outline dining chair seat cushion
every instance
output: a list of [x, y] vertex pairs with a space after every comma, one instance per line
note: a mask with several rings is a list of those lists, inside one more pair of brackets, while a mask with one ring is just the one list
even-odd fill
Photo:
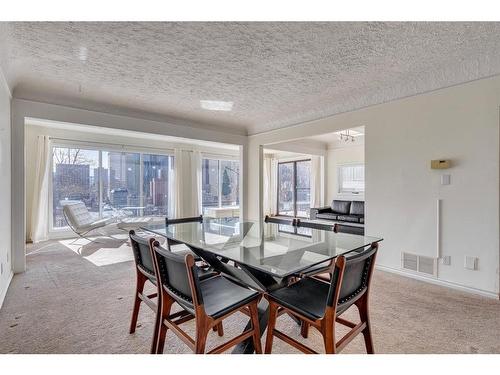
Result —
[[285, 307], [302, 315], [312, 320], [316, 320], [324, 316], [330, 284], [310, 278], [304, 278], [298, 282], [287, 287], [270, 292], [269, 296]]
[[219, 276], [203, 280], [200, 284], [200, 287], [203, 298], [204, 305], [206, 313], [213, 318], [216, 319], [236, 309], [245, 305], [254, 299], [259, 298], [259, 293], [255, 291], [245, 288], [236, 284], [221, 276]]
[[[283, 306], [304, 316], [312, 320], [320, 319], [324, 316], [327, 303], [328, 293], [330, 287], [329, 283], [311, 278], [305, 278], [286, 288], [279, 289], [270, 293], [270, 297], [278, 302]], [[343, 313], [351, 304], [337, 306], [337, 315]]]
[[201, 281], [206, 280], [206, 279], [218, 276], [219, 274], [211, 268], [205, 268], [207, 269], [202, 268], [198, 268], [198, 276]]

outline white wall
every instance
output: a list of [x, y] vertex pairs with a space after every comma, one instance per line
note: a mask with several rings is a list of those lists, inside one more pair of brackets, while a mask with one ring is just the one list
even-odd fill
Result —
[[364, 144], [348, 146], [333, 148], [329, 148], [327, 152], [327, 194], [326, 205], [329, 205], [333, 199], [350, 200], [364, 200], [364, 194], [342, 194], [338, 193], [338, 166], [343, 164], [360, 163], [364, 163], [365, 152], [364, 148]]
[[0, 208], [0, 266], [1, 270], [0, 277], [0, 308], [2, 304], [9, 284], [12, 277], [11, 264], [11, 127], [10, 118], [11, 95], [0, 68]]
[[[14, 98], [11, 105], [12, 117], [12, 159], [11, 163], [12, 173], [12, 213], [11, 217], [12, 225], [12, 267], [15, 272], [23, 272], [25, 268], [26, 207], [25, 194], [26, 189], [25, 174], [25, 120], [29, 118], [40, 119], [71, 124], [80, 124], [113, 129], [118, 132], [125, 130], [214, 142], [234, 144], [240, 146], [240, 152], [245, 152], [247, 137], [239, 134], [223, 132], [211, 129], [206, 129], [169, 122], [164, 122], [136, 117], [125, 116], [70, 107]], [[240, 200], [244, 202], [243, 189], [240, 189]], [[244, 215], [244, 207], [240, 211]], [[243, 160], [243, 169], [246, 164]]]
[[326, 156], [327, 152], [327, 148], [325, 143], [313, 140], [302, 139], [304, 140], [297, 140], [289, 142], [280, 143], [276, 143], [268, 147], [273, 150], [277, 150], [281, 151], [294, 153], [298, 154], [309, 155]]
[[[399, 272], [401, 251], [407, 251], [423, 255], [434, 255], [436, 248], [436, 199], [442, 199], [441, 246], [442, 254], [451, 256], [451, 266], [439, 265], [437, 281], [447, 285], [461, 287], [491, 296], [499, 294], [499, 132], [500, 76], [468, 83], [291, 127], [249, 137], [247, 154], [250, 159], [259, 160], [260, 145], [285, 141], [365, 125], [366, 234], [383, 236], [377, 265]], [[257, 202], [247, 206], [246, 216], [254, 219], [261, 216], [260, 163], [252, 163], [247, 172], [247, 202]], [[450, 170], [452, 185], [440, 186], [440, 172], [430, 169], [430, 159], [449, 158], [455, 164]], [[475, 271], [463, 269], [465, 254], [479, 257], [479, 269]]]

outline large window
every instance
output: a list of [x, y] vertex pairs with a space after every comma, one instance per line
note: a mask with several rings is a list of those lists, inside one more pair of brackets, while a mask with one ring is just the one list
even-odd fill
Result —
[[224, 160], [204, 158], [202, 161], [202, 200], [203, 212], [206, 208], [221, 207], [231, 207], [238, 206], [239, 202], [239, 162], [232, 160]]
[[283, 162], [278, 164], [278, 214], [288, 216], [305, 217], [309, 217], [310, 201], [310, 170], [311, 166], [310, 160]]
[[350, 164], [346, 165], [340, 165], [338, 168], [338, 193], [345, 194], [360, 194], [364, 193], [365, 189], [364, 170], [364, 164]]
[[173, 173], [173, 157], [168, 155], [132, 152], [124, 152], [82, 148], [77, 147], [54, 146], [52, 164], [52, 228], [66, 227], [66, 222], [62, 214], [62, 207], [66, 204], [73, 202], [80, 201], [85, 204], [95, 219], [116, 216], [151, 216], [155, 215], [168, 216], [173, 207], [171, 190]]

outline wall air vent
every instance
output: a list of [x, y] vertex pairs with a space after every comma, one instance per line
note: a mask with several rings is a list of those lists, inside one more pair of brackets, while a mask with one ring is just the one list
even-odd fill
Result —
[[408, 270], [433, 276], [436, 276], [437, 272], [437, 258], [428, 257], [409, 253], [401, 252], [401, 264], [402, 268]]
[[418, 271], [418, 258], [416, 255], [402, 252], [402, 268], [415, 271]]

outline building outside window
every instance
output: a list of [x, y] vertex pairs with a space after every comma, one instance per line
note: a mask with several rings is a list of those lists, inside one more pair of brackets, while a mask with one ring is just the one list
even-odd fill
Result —
[[239, 161], [220, 159], [214, 159], [204, 158], [202, 161], [202, 205], [204, 214], [206, 208], [212, 208], [235, 207], [239, 206]]

